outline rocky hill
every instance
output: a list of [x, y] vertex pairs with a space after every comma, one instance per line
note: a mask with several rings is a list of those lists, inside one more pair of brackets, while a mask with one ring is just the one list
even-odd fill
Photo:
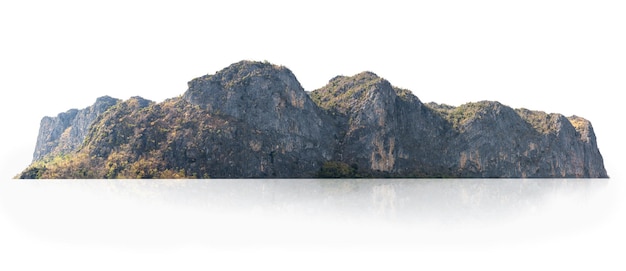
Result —
[[54, 118], [43, 118], [33, 164], [18, 176], [24, 178], [295, 178], [322, 177], [526, 177], [539, 178], [562, 177], [607, 177], [591, 123], [585, 119], [522, 109], [513, 109], [497, 102], [484, 101], [455, 107], [431, 103], [424, 104], [408, 90], [396, 88], [372, 72], [364, 72], [350, 77], [336, 76], [325, 87], [307, 93], [289, 69], [269, 63], [242, 61], [214, 74], [193, 79], [184, 95], [157, 104], [136, 96], [124, 102], [104, 96], [88, 109], [67, 111]]

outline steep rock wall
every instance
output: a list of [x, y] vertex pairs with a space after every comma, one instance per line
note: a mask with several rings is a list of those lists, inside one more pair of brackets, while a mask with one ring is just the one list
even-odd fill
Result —
[[39, 132], [35, 149], [33, 156], [33, 161], [40, 160], [49, 155], [57, 155], [71, 152], [77, 149], [83, 142], [87, 134], [89, 128], [98, 117], [112, 106], [118, 103], [120, 100], [112, 98], [108, 96], [104, 96], [97, 99], [93, 105], [80, 110], [76, 109], [72, 109], [66, 112], [58, 114], [56, 117], [45, 117], [41, 120]]

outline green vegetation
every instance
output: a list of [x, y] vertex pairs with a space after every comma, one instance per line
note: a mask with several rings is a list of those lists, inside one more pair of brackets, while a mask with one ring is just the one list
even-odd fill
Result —
[[[443, 104], [429, 103], [426, 105], [452, 124], [454, 129], [460, 129], [470, 121], [474, 119], [481, 118], [481, 112], [485, 112], [494, 111], [494, 107], [500, 104], [496, 102], [484, 101], [467, 103], [457, 107]], [[532, 111], [527, 109], [521, 108], [514, 111], [525, 121], [537, 131], [542, 134], [554, 133], [556, 130], [556, 124], [562, 116], [559, 114], [550, 114], [540, 111]], [[581, 120], [575, 116], [570, 118], [570, 121], [574, 127], [585, 125], [586, 120], [580, 118]]]
[[467, 103], [457, 107], [449, 106], [450, 105], [431, 103], [425, 105], [432, 109], [449, 122], [450, 122], [455, 129], [459, 129], [469, 121], [479, 116], [479, 112], [483, 111], [488, 108], [493, 106], [496, 102], [483, 101], [479, 102], [473, 102]]
[[174, 98], [159, 104], [144, 104], [140, 101], [133, 99], [120, 103], [102, 115], [92, 126], [81, 148], [74, 152], [63, 155], [51, 156], [34, 163], [18, 176], [22, 178], [65, 179], [115, 178], [119, 179], [150, 178], [194, 178], [198, 176], [208, 177], [206, 173], [206, 168], [193, 167], [189, 166], [189, 159], [178, 159], [173, 148], [175, 142], [182, 137], [191, 137], [202, 132], [209, 135], [218, 134], [224, 130], [219, 127], [224, 125], [224, 120], [217, 117], [211, 117], [207, 112], [185, 102], [179, 98]]
[[89, 157], [84, 153], [73, 153], [75, 154], [52, 157], [34, 163], [16, 177], [30, 179], [93, 179], [97, 178], [112, 179], [134, 179], [151, 178], [166, 179], [195, 178], [195, 175], [187, 175], [184, 169], [164, 169], [163, 162], [154, 157], [150, 158], [144, 158], [134, 162], [127, 161], [127, 157], [120, 153], [114, 153], [106, 159], [94, 157]]
[[314, 91], [309, 94], [314, 103], [323, 109], [329, 111], [333, 111], [342, 114], [347, 114], [351, 109], [364, 102], [367, 97], [368, 97], [367, 92], [379, 87], [377, 86], [385, 80], [370, 72], [364, 72], [352, 77], [337, 76], [330, 81], [329, 84], [322, 88]]
[[336, 161], [328, 161], [323, 164], [320, 170], [317, 175], [317, 177], [322, 178], [353, 178], [358, 177], [357, 173], [357, 169], [356, 165], [352, 166], [342, 162]]
[[414, 96], [410, 90], [394, 87], [394, 90], [397, 96], [402, 99], [405, 100], [410, 100], [414, 99], [418, 100], [416, 96]]
[[588, 129], [591, 125], [589, 121], [581, 117], [575, 116], [575, 115], [567, 118], [577, 131], [582, 131]]
[[[56, 138], [43, 143], [45, 148], [71, 143], [54, 151], [42, 148], [35, 162], [17, 177], [58, 179], [69, 178], [178, 178], [301, 177], [338, 178], [432, 178], [498, 176], [544, 177], [591, 176], [606, 176], [601, 157], [595, 146], [595, 136], [588, 121], [574, 116], [567, 119], [561, 115], [520, 109], [514, 110], [495, 102], [484, 101], [464, 104], [457, 107], [432, 103], [423, 105], [409, 90], [393, 87], [390, 83], [368, 71], [351, 77], [337, 76], [324, 87], [307, 94], [319, 108], [311, 108], [302, 97], [301, 88], [287, 69], [264, 62], [243, 61], [217, 73], [192, 80], [187, 94], [157, 104], [137, 97], [121, 102], [117, 101], [106, 111], [78, 119], [81, 125], [66, 126], [67, 121], [42, 122], [43, 131], [48, 131]], [[558, 144], [566, 135], [575, 139]], [[553, 135], [559, 128], [565, 128], [559, 137]], [[301, 111], [285, 106], [290, 102]], [[249, 89], [245, 87], [258, 83], [262, 84]], [[260, 118], [242, 119], [252, 115]], [[599, 162], [588, 162], [597, 157]], [[574, 132], [569, 123], [579, 132]], [[577, 168], [569, 169], [570, 164]]]
[[528, 123], [537, 131], [543, 134], [547, 134], [556, 132], [556, 122], [560, 115], [558, 114], [548, 114], [544, 112], [540, 111], [533, 111], [526, 109], [522, 108], [515, 110], [518, 115]]
[[452, 169], [436, 168], [420, 168], [410, 172], [400, 174], [389, 172], [365, 170], [359, 170], [359, 167], [355, 164], [349, 165], [346, 163], [338, 161], [327, 161], [322, 166], [316, 177], [321, 178], [454, 178], [458, 177], [458, 173], [451, 170]]

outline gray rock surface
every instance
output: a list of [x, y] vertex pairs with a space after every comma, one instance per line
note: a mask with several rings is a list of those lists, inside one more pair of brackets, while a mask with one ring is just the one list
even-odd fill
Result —
[[339, 76], [330, 81], [328, 85], [311, 93], [311, 97], [331, 116], [337, 120], [340, 133], [339, 147], [333, 160], [341, 161], [363, 171], [378, 172], [384, 175], [413, 176], [430, 176], [443, 174], [447, 169], [447, 133], [445, 120], [421, 103], [419, 99], [406, 90], [395, 88], [387, 81], [370, 72], [365, 72], [351, 77]]
[[83, 142], [87, 134], [89, 127], [93, 124], [97, 117], [121, 100], [105, 96], [97, 99], [93, 105], [80, 110], [76, 109], [72, 109], [66, 112], [58, 114], [56, 117], [45, 117], [41, 120], [39, 132], [35, 149], [33, 156], [33, 161], [40, 160], [49, 155], [58, 155], [71, 152], [77, 149]]
[[372, 73], [366, 72], [350, 77], [337, 77], [331, 80], [328, 85], [311, 93], [311, 97], [329, 114], [339, 120], [339, 130], [342, 137], [334, 160], [353, 165], [366, 173], [385, 176], [410, 177], [524, 177], [535, 178], [558, 177], [607, 177], [590, 121], [575, 116], [568, 118], [558, 114], [551, 114], [523, 109], [516, 110], [496, 102], [487, 101], [466, 104], [458, 107], [434, 104], [423, 105], [410, 91], [395, 88], [388, 82]]
[[[243, 175], [221, 172], [224, 165], [216, 164], [208, 175], [226, 177], [273, 177], [313, 176], [319, 169], [323, 161], [331, 159], [334, 147], [335, 127], [328, 124], [329, 120], [324, 114], [311, 100], [291, 71], [284, 67], [267, 63], [243, 61], [232, 65], [214, 75], [207, 75], [191, 81], [183, 99], [191, 104], [199, 106], [218, 118], [228, 119], [237, 134], [226, 133], [225, 142], [221, 142], [217, 145], [230, 145], [236, 155], [225, 158], [208, 151], [204, 151], [207, 161], [219, 161], [226, 158], [225, 164], [234, 165]], [[203, 142], [202, 146], [214, 146], [218, 142]]]

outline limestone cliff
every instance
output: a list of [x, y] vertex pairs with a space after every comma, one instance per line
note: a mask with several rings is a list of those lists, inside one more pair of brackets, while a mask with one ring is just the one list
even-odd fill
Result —
[[33, 157], [33, 161], [40, 160], [49, 155], [57, 155], [71, 152], [77, 149], [83, 142], [87, 133], [89, 128], [99, 115], [103, 113], [112, 106], [119, 102], [120, 100], [105, 96], [97, 99], [93, 105], [80, 110], [76, 109], [72, 109], [66, 112], [58, 114], [56, 117], [45, 117], [41, 120], [39, 132]]
[[312, 92], [311, 96], [321, 107], [340, 121], [340, 129], [345, 134], [340, 141], [340, 152], [332, 159], [353, 165], [362, 170], [394, 176], [492, 177], [607, 177], [602, 158], [599, 152], [590, 122], [580, 117], [567, 118], [558, 114], [551, 114], [523, 109], [514, 110], [497, 102], [486, 101], [466, 104], [458, 107], [434, 104], [423, 105], [410, 91], [395, 88], [388, 82], [372, 73], [368, 72], [349, 77], [337, 77], [331, 80], [327, 86]]
[[406, 90], [395, 88], [387, 81], [370, 72], [366, 72], [350, 77], [339, 76], [331, 80], [328, 85], [311, 93], [313, 100], [331, 116], [335, 119], [340, 133], [339, 144], [333, 159], [349, 164], [362, 171], [376, 174], [404, 176], [446, 176], [453, 175], [446, 166], [449, 164], [447, 152], [448, 139], [445, 120], [421, 103], [419, 99]]
[[[230, 178], [371, 177], [594, 177], [607, 177], [591, 123], [578, 116], [567, 117], [524, 109], [513, 109], [497, 102], [484, 101], [456, 107], [432, 103], [424, 104], [408, 90], [400, 89], [370, 71], [351, 76], [336, 76], [325, 87], [306, 93], [289, 69], [269, 63], [242, 61], [214, 74], [193, 79], [184, 95], [157, 104], [138, 97], [122, 102], [110, 99], [109, 110], [71, 111], [43, 120], [34, 163], [20, 175], [24, 178], [180, 178], [197, 177]], [[49, 161], [40, 161], [41, 157], [60, 153], [71, 154]]]

